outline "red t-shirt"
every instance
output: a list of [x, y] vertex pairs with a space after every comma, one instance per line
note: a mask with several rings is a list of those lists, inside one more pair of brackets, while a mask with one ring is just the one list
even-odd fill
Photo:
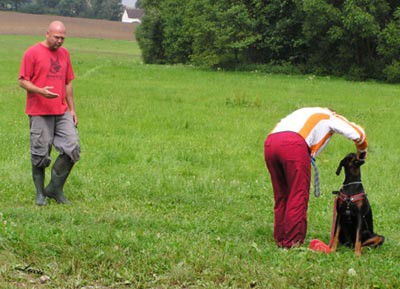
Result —
[[60, 95], [56, 98], [50, 99], [38, 94], [31, 93], [27, 92], [26, 113], [29, 115], [35, 116], [40, 115], [59, 115], [64, 114], [68, 107], [65, 100], [66, 94], [66, 85], [74, 79], [74, 73], [72, 67], [68, 50], [62, 47], [61, 47], [56, 50], [51, 50], [40, 42], [32, 47], [28, 48], [23, 57], [20, 70], [19, 79], [27, 80], [31, 82], [35, 85], [41, 88], [48, 86], [54, 87], [49, 90]]

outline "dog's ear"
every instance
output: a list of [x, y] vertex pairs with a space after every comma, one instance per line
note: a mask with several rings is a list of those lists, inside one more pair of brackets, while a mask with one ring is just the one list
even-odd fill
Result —
[[339, 165], [336, 171], [336, 175], [339, 176], [341, 172], [342, 168], [344, 165], [344, 160], [346, 159], [343, 159], [339, 164]]

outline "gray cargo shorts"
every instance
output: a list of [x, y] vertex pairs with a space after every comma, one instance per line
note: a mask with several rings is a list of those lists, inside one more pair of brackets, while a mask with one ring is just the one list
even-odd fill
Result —
[[51, 151], [53, 145], [60, 154], [66, 154], [74, 163], [78, 161], [80, 157], [80, 149], [78, 132], [73, 122], [72, 115], [68, 111], [62, 115], [29, 116], [30, 128], [30, 142], [31, 160], [33, 165], [39, 167], [48, 167], [51, 162]]

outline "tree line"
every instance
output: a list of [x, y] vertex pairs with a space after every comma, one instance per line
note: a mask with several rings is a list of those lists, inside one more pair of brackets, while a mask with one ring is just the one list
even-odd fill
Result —
[[270, 70], [277, 69], [285, 71], [326, 75], [346, 76], [353, 79], [375, 79], [393, 82], [400, 82], [400, 1], [394, 0], [223, 0], [141, 0], [140, 4], [146, 11], [136, 35], [146, 63], [182, 64], [192, 64], [211, 67]]
[[123, 11], [123, 5], [121, 4], [121, 0], [0, 0], [0, 10], [9, 10], [27, 13], [38, 14], [47, 14], [74, 17], [101, 19], [120, 21]]

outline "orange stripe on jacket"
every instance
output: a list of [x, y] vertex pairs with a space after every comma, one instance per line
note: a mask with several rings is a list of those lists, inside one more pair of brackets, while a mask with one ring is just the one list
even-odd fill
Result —
[[301, 135], [305, 140], [311, 132], [320, 121], [325, 119], [329, 119], [330, 117], [329, 115], [321, 113], [317, 113], [310, 116], [305, 123], [303, 127], [299, 132], [300, 136]]
[[315, 155], [313, 154], [318, 151], [327, 141], [333, 134], [334, 133], [330, 132], [324, 136], [321, 140], [321, 141], [316, 144], [311, 146], [310, 151], [311, 149], [311, 155]]

